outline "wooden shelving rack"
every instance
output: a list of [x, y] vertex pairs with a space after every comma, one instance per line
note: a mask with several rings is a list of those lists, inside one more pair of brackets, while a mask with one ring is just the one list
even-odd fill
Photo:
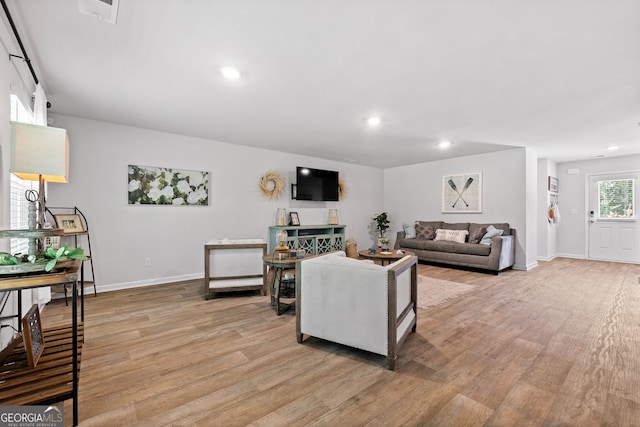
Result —
[[73, 266], [53, 273], [39, 274], [26, 273], [11, 277], [0, 277], [0, 291], [19, 291], [47, 286], [72, 285], [72, 323], [68, 325], [43, 330], [45, 346], [43, 354], [35, 368], [30, 369], [21, 336], [17, 337], [0, 354], [0, 406], [13, 405], [25, 405], [52, 404], [73, 398], [73, 426], [78, 425], [78, 385], [81, 349], [84, 335], [83, 324], [78, 321], [77, 304], [78, 272], [80, 265], [79, 261]]

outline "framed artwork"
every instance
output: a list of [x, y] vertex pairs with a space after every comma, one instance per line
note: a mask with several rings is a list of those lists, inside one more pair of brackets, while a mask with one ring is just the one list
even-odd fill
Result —
[[291, 212], [289, 213], [290, 219], [290, 225], [295, 226], [299, 226], [300, 224], [300, 222], [299, 217], [297, 212]]
[[60, 247], [60, 236], [47, 236], [45, 237], [44, 238], [44, 246], [45, 250], [49, 248], [55, 249], [59, 249]]
[[558, 192], [559, 182], [557, 178], [550, 176], [548, 176], [548, 191], [553, 193], [557, 193]]
[[471, 173], [443, 176], [442, 203], [442, 213], [482, 213], [482, 172]]
[[38, 305], [35, 303], [22, 320], [23, 330], [23, 340], [28, 360], [29, 367], [34, 368], [37, 364], [44, 348], [44, 340], [42, 331], [40, 315]]
[[209, 206], [209, 172], [159, 167], [132, 165], [128, 165], [128, 175], [127, 180], [129, 205], [159, 205], [182, 206]]
[[84, 227], [83, 223], [79, 214], [59, 214], [54, 216], [57, 227], [63, 229], [64, 233], [81, 233], [86, 231]]

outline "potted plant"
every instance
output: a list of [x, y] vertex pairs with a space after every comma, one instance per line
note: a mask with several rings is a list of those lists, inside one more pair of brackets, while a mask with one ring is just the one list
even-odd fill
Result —
[[387, 212], [383, 212], [378, 214], [374, 215], [373, 219], [376, 224], [376, 230], [380, 236], [378, 240], [380, 247], [387, 249], [390, 241], [389, 239], [385, 237], [385, 233], [389, 228], [390, 221], [389, 221]]

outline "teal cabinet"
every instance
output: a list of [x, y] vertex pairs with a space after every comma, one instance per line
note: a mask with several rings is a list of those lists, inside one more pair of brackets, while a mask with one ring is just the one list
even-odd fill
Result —
[[287, 243], [290, 249], [304, 249], [307, 254], [319, 254], [339, 250], [345, 250], [346, 241], [345, 237], [346, 229], [346, 225], [308, 225], [306, 226], [275, 226], [269, 227], [269, 253], [272, 253], [274, 249], [278, 244], [276, 240], [276, 233], [281, 230], [285, 230], [288, 234]]

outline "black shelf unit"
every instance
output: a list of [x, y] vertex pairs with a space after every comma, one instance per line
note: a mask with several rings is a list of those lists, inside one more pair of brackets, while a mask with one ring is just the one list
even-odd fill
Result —
[[[84, 253], [90, 258], [88, 260], [91, 272], [91, 279], [83, 282], [85, 287], [93, 287], [94, 296], [97, 296], [96, 282], [95, 277], [91, 244], [89, 224], [85, 215], [78, 207], [52, 207], [46, 206], [46, 214], [51, 223], [56, 227], [55, 215], [61, 215], [72, 214], [79, 215], [82, 219], [84, 231], [81, 232], [65, 233], [60, 237], [65, 238], [73, 238], [74, 247], [78, 247], [79, 237], [86, 236], [87, 241], [87, 251]], [[67, 287], [64, 288], [65, 297], [65, 301], [67, 301]], [[84, 270], [84, 262], [82, 268]]]

